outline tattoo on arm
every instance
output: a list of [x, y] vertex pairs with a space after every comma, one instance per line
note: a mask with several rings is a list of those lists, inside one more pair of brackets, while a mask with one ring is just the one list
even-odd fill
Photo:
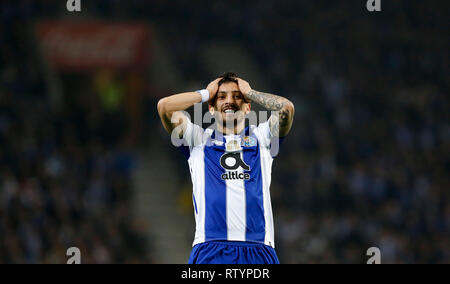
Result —
[[280, 135], [280, 129], [284, 129], [288, 127], [289, 125], [290, 120], [290, 116], [289, 112], [285, 109], [283, 109], [279, 111], [276, 111], [276, 114], [271, 116], [269, 119], [269, 126], [272, 134], [275, 136], [279, 137]]
[[253, 90], [252, 90], [247, 94], [247, 98], [255, 102], [269, 110], [276, 111], [278, 111], [282, 109], [284, 105], [284, 102], [285, 98], [275, 95], [267, 93], [260, 92]]
[[278, 137], [279, 137], [279, 116], [273, 115], [269, 118], [269, 124], [270, 130], [273, 136]]
[[290, 117], [288, 110], [284, 109], [282, 109], [279, 113], [279, 120], [280, 127], [284, 127], [288, 125]]
[[[271, 115], [269, 122], [271, 132], [274, 136], [278, 136], [281, 134], [285, 135], [289, 129], [293, 114], [286, 106], [286, 99], [282, 97], [275, 95], [267, 93], [260, 92], [252, 90], [248, 93], [247, 98], [255, 102], [269, 110], [277, 112], [277, 115]], [[279, 132], [281, 128], [281, 133]]]

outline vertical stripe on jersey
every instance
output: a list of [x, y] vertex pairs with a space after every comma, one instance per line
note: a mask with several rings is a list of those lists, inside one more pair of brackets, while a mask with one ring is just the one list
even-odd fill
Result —
[[198, 213], [197, 206], [194, 193], [192, 193], [193, 203], [196, 216]]
[[[244, 180], [234, 179], [230, 179], [226, 181], [227, 191], [227, 220], [228, 240], [246, 241], [246, 196], [244, 184]], [[238, 173], [243, 173], [243, 169], [240, 167], [234, 171]], [[243, 159], [243, 156], [241, 152], [241, 159]]]
[[274, 240], [274, 225], [272, 211], [271, 201], [270, 194], [271, 172], [272, 165], [273, 159], [271, 155], [270, 150], [264, 147], [259, 146], [260, 154], [260, 158], [262, 171], [261, 172], [263, 183], [263, 188], [264, 210], [265, 225], [266, 233], [264, 243], [272, 247], [275, 247]]
[[205, 206], [204, 208], [205, 201], [205, 197], [204, 193], [205, 189], [205, 169], [204, 171], [205, 166], [203, 162], [204, 160], [204, 156], [203, 147], [195, 147], [190, 156], [189, 163], [191, 171], [191, 175], [193, 186], [193, 197], [194, 205], [196, 208], [195, 221], [196, 219], [196, 230], [195, 235], [194, 244], [201, 243], [205, 241]]
[[205, 181], [205, 202], [204, 204], [206, 208], [205, 213], [205, 241], [217, 239], [221, 239], [223, 240], [227, 239], [226, 208], [226, 185], [225, 181], [221, 179], [221, 175], [226, 171], [220, 166], [220, 159], [223, 153], [224, 147], [220, 147], [216, 145], [212, 144], [212, 146], [205, 145], [204, 149]]
[[244, 162], [250, 166], [251, 171], [247, 171], [251, 176], [250, 180], [245, 180], [246, 204], [246, 240], [251, 241], [256, 241], [265, 242], [265, 214], [264, 209], [263, 184], [260, 155], [259, 142], [258, 145], [252, 149], [245, 149], [243, 154]]

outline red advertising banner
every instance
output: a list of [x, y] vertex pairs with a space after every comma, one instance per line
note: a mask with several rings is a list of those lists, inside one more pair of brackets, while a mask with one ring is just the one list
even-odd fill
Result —
[[95, 22], [76, 22], [54, 21], [46, 21], [37, 23], [36, 30], [37, 37], [45, 54], [47, 59], [51, 61], [54, 66], [60, 69], [88, 69], [102, 67], [124, 68], [144, 66], [148, 63], [148, 54], [149, 42], [148, 27], [142, 24]]

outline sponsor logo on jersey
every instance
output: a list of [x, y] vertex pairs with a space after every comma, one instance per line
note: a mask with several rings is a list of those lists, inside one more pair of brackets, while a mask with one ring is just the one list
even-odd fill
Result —
[[242, 172], [236, 171], [240, 166], [244, 170], [250, 171], [250, 166], [248, 165], [242, 160], [240, 152], [229, 152], [221, 156], [220, 160], [220, 164], [227, 172], [221, 175], [222, 180], [234, 180], [238, 179], [245, 180], [250, 180], [250, 174]]

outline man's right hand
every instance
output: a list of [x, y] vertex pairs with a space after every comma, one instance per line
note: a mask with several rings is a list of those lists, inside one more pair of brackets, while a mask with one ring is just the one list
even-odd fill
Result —
[[[161, 119], [163, 126], [170, 135], [174, 129], [179, 126], [183, 126], [179, 135], [180, 139], [182, 137], [186, 128], [187, 122], [189, 119], [186, 115], [181, 112], [199, 102], [198, 93], [192, 91], [177, 94], [162, 98], [158, 102], [157, 107], [158, 113]], [[218, 90], [218, 82], [223, 78], [218, 78], [208, 84], [207, 89], [209, 93], [209, 100], [214, 98]]]
[[216, 94], [218, 90], [218, 83], [222, 78], [220, 77], [214, 80], [215, 81], [210, 82], [206, 88], [209, 92], [209, 98], [210, 100], [213, 99]]

